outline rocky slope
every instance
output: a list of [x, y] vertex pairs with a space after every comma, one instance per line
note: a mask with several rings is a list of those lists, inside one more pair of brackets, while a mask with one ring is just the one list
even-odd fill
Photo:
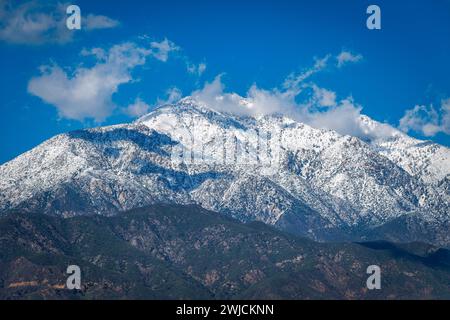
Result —
[[[260, 222], [244, 224], [196, 206], [159, 205], [120, 213], [111, 217], [97, 216], [79, 216], [65, 219], [37, 213], [16, 212], [0, 219], [0, 299], [183, 299], [432, 299], [450, 299], [450, 251], [418, 243], [398, 246], [385, 242], [322, 244], [281, 232]], [[77, 264], [81, 270], [81, 291], [65, 289], [67, 265]], [[381, 290], [368, 290], [366, 286], [366, 267], [376, 264], [381, 268]]]

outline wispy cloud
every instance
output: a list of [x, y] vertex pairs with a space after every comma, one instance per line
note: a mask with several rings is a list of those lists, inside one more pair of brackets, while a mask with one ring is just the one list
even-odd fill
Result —
[[166, 62], [168, 58], [169, 53], [174, 51], [178, 51], [180, 48], [166, 38], [163, 41], [159, 42], [154, 41], [150, 43], [150, 45], [152, 49], [152, 55], [157, 59], [161, 61]]
[[337, 67], [340, 68], [345, 65], [349, 63], [355, 63], [361, 61], [363, 58], [364, 57], [360, 54], [355, 54], [349, 51], [342, 50], [340, 54], [338, 54], [336, 58], [337, 62]]
[[83, 26], [84, 26], [86, 30], [90, 30], [103, 29], [114, 28], [120, 25], [119, 21], [113, 19], [106, 16], [100, 15], [88, 14], [84, 21]]
[[187, 70], [190, 74], [194, 74], [195, 75], [200, 76], [203, 74], [207, 67], [205, 63], [194, 64], [187, 62]]
[[[57, 109], [60, 117], [69, 119], [80, 120], [91, 118], [100, 123], [110, 115], [116, 107], [112, 99], [112, 95], [117, 92], [120, 85], [133, 81], [132, 72], [137, 66], [145, 64], [148, 57], [153, 57], [162, 61], [167, 61], [169, 52], [165, 52], [166, 56], [162, 60], [159, 51], [154, 52], [154, 46], [150, 44], [147, 48], [131, 42], [116, 45], [107, 50], [100, 48], [82, 51], [82, 55], [93, 55], [96, 60], [95, 66], [89, 67], [79, 66], [70, 73], [58, 65], [42, 66], [40, 75], [31, 79], [28, 85], [28, 92], [39, 97], [47, 103], [54, 105]], [[131, 113], [143, 112], [145, 105], [138, 100], [127, 110]]]
[[[68, 30], [66, 26], [66, 20], [67, 16], [66, 11], [68, 4], [62, 3], [49, 3], [33, 1], [18, 4], [12, 1], [0, 0], [0, 41], [16, 44], [21, 44], [36, 45], [52, 43], [63, 44], [72, 41], [75, 31]], [[87, 13], [86, 19], [82, 19], [82, 27], [81, 31], [86, 31], [109, 28], [113, 28], [119, 25], [119, 22], [109, 17]]]
[[149, 112], [150, 108], [150, 105], [149, 105], [139, 98], [136, 98], [135, 101], [126, 108], [125, 108], [124, 112], [131, 117], [139, 117]]
[[425, 136], [430, 137], [434, 136], [439, 133], [450, 134], [450, 97], [441, 101], [441, 106], [439, 111], [434, 108], [433, 105], [427, 106], [421, 105], [417, 105], [413, 108], [406, 111], [404, 115], [400, 120], [399, 127], [401, 130], [406, 132], [413, 131], [421, 133]]
[[163, 99], [158, 98], [157, 101], [156, 106], [159, 106], [167, 104], [171, 104], [176, 102], [182, 98], [182, 91], [175, 87], [172, 87], [166, 91], [166, 97], [167, 98]]
[[307, 69], [300, 73], [293, 73], [283, 82], [283, 87], [289, 91], [296, 92], [300, 91], [299, 85], [309, 78], [313, 75], [321, 71], [327, 67], [329, 59], [330, 59], [331, 55], [329, 54], [321, 58], [314, 58], [315, 62], [312, 68]]
[[[206, 62], [196, 63], [194, 62], [184, 53], [182, 48], [177, 45], [173, 42], [166, 38], [161, 41], [152, 41], [151, 43], [152, 53], [155, 58], [161, 61], [165, 62], [170, 52], [176, 52], [176, 56], [179, 60], [183, 61], [186, 67], [186, 71], [190, 74], [200, 77], [205, 71], [207, 67]], [[145, 34], [139, 36], [139, 39], [144, 40], [149, 40], [152, 38]]]

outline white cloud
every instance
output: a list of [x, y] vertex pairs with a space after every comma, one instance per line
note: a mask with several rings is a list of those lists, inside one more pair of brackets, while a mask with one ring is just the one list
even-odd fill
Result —
[[314, 84], [311, 86], [313, 90], [313, 98], [320, 106], [327, 107], [331, 107], [336, 105], [336, 93], [332, 91], [322, 88], [318, 87], [318, 86]]
[[99, 122], [109, 116], [116, 107], [112, 100], [112, 95], [117, 91], [119, 86], [132, 81], [131, 71], [137, 66], [145, 64], [147, 57], [152, 55], [152, 50], [138, 46], [134, 43], [129, 42], [114, 46], [107, 50], [97, 48], [90, 50], [83, 50], [82, 55], [93, 54], [97, 60], [95, 65], [89, 68], [78, 66], [71, 74], [57, 65], [41, 67], [41, 75], [33, 78], [29, 81], [28, 88], [29, 93], [39, 97], [46, 102], [55, 106], [61, 117], [70, 119], [81, 120], [92, 118]]
[[187, 71], [192, 74], [194, 74], [200, 76], [203, 74], [206, 69], [206, 65], [205, 63], [201, 63], [197, 65], [195, 64], [187, 63]]
[[181, 91], [178, 88], [174, 87], [167, 90], [165, 99], [158, 98], [156, 103], [153, 107], [149, 105], [139, 98], [136, 98], [133, 104], [131, 104], [123, 110], [125, 114], [129, 115], [131, 117], [139, 117], [144, 115], [148, 113], [152, 109], [164, 105], [168, 104], [172, 104], [176, 102], [181, 99], [182, 95]]
[[157, 59], [163, 62], [167, 62], [168, 56], [170, 52], [179, 50], [180, 48], [166, 38], [163, 41], [159, 42], [154, 41], [150, 43], [150, 45], [152, 49], [152, 55]]
[[412, 109], [406, 111], [404, 115], [400, 120], [399, 125], [400, 130], [407, 132], [412, 131], [419, 132], [428, 137], [432, 137], [439, 133], [444, 133], [448, 135], [450, 134], [450, 97], [441, 101], [440, 113], [432, 106], [417, 105]]
[[206, 69], [206, 64], [204, 63], [200, 63], [197, 68], [198, 73], [199, 75], [203, 74], [203, 73]]
[[360, 54], [354, 54], [349, 51], [344, 51], [344, 50], [336, 57], [337, 61], [337, 67], [340, 68], [346, 64], [349, 63], [355, 63], [361, 61], [363, 58], [364, 57]]
[[[65, 11], [68, 4], [59, 3], [55, 4], [33, 1], [23, 3], [17, 5], [11, 1], [0, 1], [0, 41], [16, 44], [27, 44], [36, 45], [50, 43], [64, 44], [73, 40], [74, 31], [68, 30], [66, 26], [66, 21], [67, 15]], [[83, 18], [82, 29], [87, 31], [97, 29], [114, 27], [118, 25], [117, 21], [105, 16], [99, 16], [92, 14], [88, 14], [86, 19]]]
[[355, 104], [352, 98], [347, 98], [340, 101], [340, 103], [322, 111], [318, 111], [313, 109], [306, 109], [302, 110], [300, 118], [306, 123], [316, 128], [329, 129], [334, 130], [342, 134], [362, 137], [362, 133], [360, 119], [362, 107]]
[[100, 15], [98, 15], [88, 14], [85, 20], [83, 26], [87, 29], [85, 30], [105, 29], [110, 28], [114, 28], [120, 25], [119, 21], [110, 18], [106, 16]]
[[132, 117], [139, 117], [149, 112], [150, 108], [150, 106], [142, 100], [140, 98], [136, 98], [133, 104], [131, 104], [125, 109], [125, 113], [128, 115]]
[[446, 98], [448, 99], [443, 100], [441, 104], [442, 115], [441, 120], [441, 127], [444, 128], [444, 131], [446, 134], [450, 134], [450, 98]]
[[[282, 93], [278, 91], [260, 89], [254, 84], [249, 90], [246, 98], [242, 97], [235, 93], [225, 93], [225, 87], [222, 81], [222, 75], [217, 75], [213, 82], [207, 82], [201, 90], [194, 91], [191, 96], [199, 102], [204, 104], [220, 112], [226, 112], [239, 115], [258, 116], [280, 112], [285, 112], [288, 104], [289, 97], [282, 97]], [[282, 103], [282, 99], [286, 99], [286, 103]]]
[[298, 87], [300, 84], [309, 78], [313, 75], [321, 71], [326, 68], [331, 55], [328, 54], [322, 58], [318, 59], [316, 57], [315, 61], [314, 66], [298, 74], [294, 73], [288, 76], [288, 77], [283, 84], [283, 87], [293, 92], [297, 92], [300, 91]]
[[166, 99], [158, 99], [157, 102], [157, 106], [159, 106], [167, 104], [172, 104], [176, 102], [182, 98], [182, 93], [178, 88], [174, 87], [167, 90], [166, 95], [167, 95]]

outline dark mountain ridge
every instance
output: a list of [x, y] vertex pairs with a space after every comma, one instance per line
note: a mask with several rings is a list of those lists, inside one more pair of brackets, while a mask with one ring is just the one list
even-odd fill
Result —
[[[421, 243], [397, 244], [386, 242], [342, 243], [319, 243], [282, 232], [260, 222], [242, 223], [196, 206], [155, 205], [121, 213], [112, 217], [98, 216], [79, 216], [65, 219], [36, 213], [11, 212], [0, 220], [0, 298], [15, 299], [43, 298], [48, 299], [122, 299], [126, 298], [149, 299], [407, 299], [450, 299], [450, 251]], [[64, 270], [71, 264], [79, 265], [82, 271], [82, 291], [72, 291], [64, 288], [67, 275]], [[366, 289], [366, 267], [376, 264], [381, 268], [382, 290], [370, 290]]]

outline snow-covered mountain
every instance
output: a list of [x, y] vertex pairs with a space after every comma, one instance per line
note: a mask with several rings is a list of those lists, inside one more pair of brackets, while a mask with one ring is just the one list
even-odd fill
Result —
[[[285, 230], [317, 239], [357, 239], [371, 237], [395, 237], [399, 240], [423, 240], [449, 247], [450, 205], [449, 187], [450, 167], [450, 149], [436, 144], [414, 139], [390, 127], [387, 134], [385, 125], [363, 116], [360, 121], [370, 133], [384, 132], [371, 139], [362, 139], [338, 134], [334, 131], [314, 128], [281, 115], [254, 117], [235, 116], [219, 112], [190, 98], [184, 98], [176, 104], [161, 107], [133, 123], [78, 131], [58, 135], [0, 167], [0, 213], [16, 209], [68, 216], [80, 214], [114, 214], [120, 211], [155, 203], [197, 204], [244, 221], [258, 220]], [[406, 226], [406, 233], [398, 235], [399, 226]]]

